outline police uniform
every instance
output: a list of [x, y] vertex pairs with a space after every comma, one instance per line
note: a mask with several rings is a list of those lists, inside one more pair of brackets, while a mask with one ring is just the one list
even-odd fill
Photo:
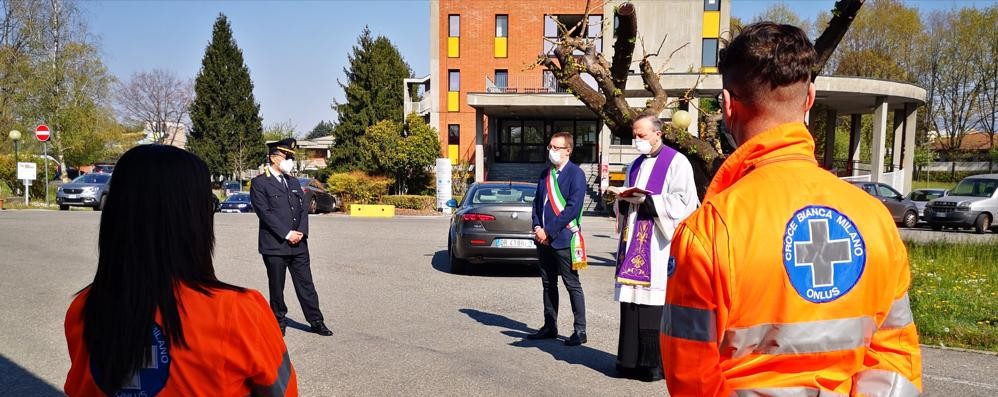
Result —
[[[299, 182], [295, 177], [274, 172], [269, 161], [264, 173], [259, 175], [252, 180], [250, 192], [254, 210], [260, 220], [259, 227], [258, 247], [266, 266], [269, 283], [270, 305], [283, 332], [287, 323], [286, 317], [287, 309], [284, 299], [285, 277], [289, 268], [298, 299], [306, 319], [314, 332], [326, 335], [331, 334], [325, 326], [312, 278], [308, 245], [309, 230], [308, 225], [308, 213], [305, 203], [305, 196]], [[268, 144], [271, 154], [282, 152], [289, 158], [293, 158], [295, 141], [291, 138]], [[293, 244], [288, 240], [293, 231], [301, 232], [304, 236], [299, 243]]]

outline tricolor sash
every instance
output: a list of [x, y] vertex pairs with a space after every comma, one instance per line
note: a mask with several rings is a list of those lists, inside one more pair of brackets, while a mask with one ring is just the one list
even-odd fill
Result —
[[[654, 219], [644, 211], [638, 211], [633, 205], [628, 211], [637, 211], [636, 219], [633, 232], [630, 239], [630, 244], [625, 245], [628, 228], [623, 229], [620, 238], [617, 256], [617, 268], [616, 277], [618, 283], [627, 285], [646, 286], [651, 286], [651, 239], [654, 233]], [[663, 189], [668, 169], [677, 152], [664, 144], [657, 157], [650, 176], [644, 186], [637, 186], [648, 191], [653, 195], [661, 194]], [[634, 162], [631, 167], [628, 181], [632, 186], [636, 186], [639, 171], [647, 156], [639, 156]]]
[[[587, 267], [587, 259], [585, 243], [581, 231], [580, 226], [581, 210], [579, 215], [570, 221], [566, 227], [573, 233], [571, 240], [570, 249], [573, 270], [580, 270]], [[546, 179], [547, 195], [548, 201], [551, 205], [555, 216], [559, 216], [567, 205], [567, 201], [561, 192], [557, 179], [557, 173], [556, 168], [552, 167]]]

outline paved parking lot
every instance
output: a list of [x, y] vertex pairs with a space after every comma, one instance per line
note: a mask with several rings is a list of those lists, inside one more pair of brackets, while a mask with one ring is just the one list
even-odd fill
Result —
[[[446, 253], [446, 218], [353, 219], [338, 215], [311, 218], [313, 271], [327, 322], [337, 334], [326, 338], [290, 328], [286, 340], [299, 376], [299, 388], [305, 396], [416, 395], [662, 395], [665, 391], [664, 382], [648, 383], [614, 378], [613, 371], [617, 340], [618, 305], [612, 300], [612, 223], [606, 218], [587, 218], [582, 221], [595, 264], [581, 274], [588, 305], [589, 345], [567, 348], [559, 341], [527, 341], [523, 337], [541, 324], [541, 287], [535, 271], [524, 267], [487, 267], [468, 277], [449, 274]], [[0, 212], [0, 303], [0, 389], [5, 395], [58, 396], [69, 365], [63, 334], [63, 316], [73, 294], [89, 282], [95, 269], [98, 212]], [[998, 394], [998, 356], [926, 349], [925, 354], [925, 383], [929, 395], [985, 396]], [[221, 279], [265, 292], [267, 280], [260, 257], [256, 253], [256, 218], [252, 215], [218, 215], [217, 219], [216, 268]], [[287, 294], [291, 319], [303, 321], [289, 281]], [[562, 291], [562, 332], [570, 328], [571, 317], [566, 292]]]

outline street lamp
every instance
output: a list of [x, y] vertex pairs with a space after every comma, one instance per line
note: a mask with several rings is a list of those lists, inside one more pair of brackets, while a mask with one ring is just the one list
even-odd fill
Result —
[[681, 130], [686, 130], [692, 122], [692, 118], [689, 112], [682, 110], [678, 110], [672, 113], [672, 125]]
[[19, 159], [18, 157], [19, 145], [19, 141], [21, 138], [21, 133], [16, 130], [11, 130], [7, 136], [14, 142], [15, 153], [15, 157], [14, 162], [17, 163]]

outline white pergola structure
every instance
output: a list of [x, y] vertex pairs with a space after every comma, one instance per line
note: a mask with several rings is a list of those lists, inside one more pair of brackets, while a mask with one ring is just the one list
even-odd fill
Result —
[[[815, 82], [817, 93], [816, 104], [823, 105], [830, 120], [849, 114], [851, 122], [849, 154], [846, 160], [846, 170], [836, 170], [840, 176], [856, 177], [871, 181], [888, 183], [904, 194], [911, 190], [915, 144], [916, 110], [924, 104], [926, 93], [924, 89], [907, 83], [855, 77], [819, 76]], [[594, 114], [572, 95], [565, 93], [538, 93], [526, 94], [521, 93], [468, 93], [468, 104], [476, 109], [475, 173], [477, 182], [484, 180], [488, 154], [494, 152], [495, 123], [488, 123], [486, 118], [544, 116], [596, 118]], [[721, 77], [716, 74], [704, 75], [692, 73], [667, 73], [661, 75], [661, 82], [671, 96], [678, 97], [691, 93], [693, 97], [717, 97], [721, 90]], [[611, 145], [610, 133], [605, 127], [601, 133], [599, 149], [603, 157], [609, 157], [607, 164], [611, 170], [620, 168], [638, 154], [629, 146]], [[873, 133], [870, 168], [868, 172], [857, 167], [860, 159], [861, 121], [864, 114], [873, 114]], [[643, 107], [648, 94], [639, 75], [630, 75], [624, 92], [632, 106]], [[832, 171], [837, 166], [834, 158], [835, 136], [835, 123], [827, 123], [825, 153], [817, 160]], [[697, 124], [690, 125], [690, 132], [696, 134]], [[888, 135], [893, 136], [888, 157]], [[666, 110], [660, 117], [670, 118], [670, 111]]]

